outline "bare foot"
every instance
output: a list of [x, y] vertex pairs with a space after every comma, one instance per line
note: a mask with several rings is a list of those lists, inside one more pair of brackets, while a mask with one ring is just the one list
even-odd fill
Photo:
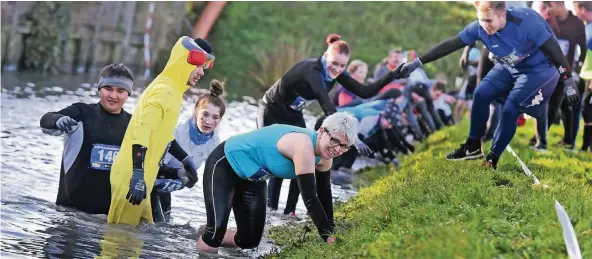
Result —
[[237, 247], [236, 242], [235, 244], [234, 238], [236, 233], [236, 229], [232, 228], [233, 229], [227, 229], [227, 230], [222, 241], [221, 246], [228, 247]]
[[197, 246], [198, 250], [207, 253], [214, 254], [218, 254], [218, 248], [215, 248], [208, 245], [204, 242], [203, 241], [202, 236], [200, 236], [197, 241]]

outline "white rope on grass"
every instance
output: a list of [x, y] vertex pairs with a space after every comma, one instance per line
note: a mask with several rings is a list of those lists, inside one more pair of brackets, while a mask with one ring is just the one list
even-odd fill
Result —
[[555, 206], [557, 213], [558, 218], [562, 226], [564, 239], [569, 257], [571, 259], [582, 259], [582, 257], [576, 235], [572, 224], [567, 213], [561, 204], [555, 199]]
[[512, 149], [510, 145], [509, 144], [506, 148], [506, 150], [510, 152], [518, 161], [520, 165], [523, 170], [524, 174], [532, 178], [533, 178], [535, 186], [540, 184], [540, 182], [538, 179], [530, 170], [525, 164], [518, 156], [514, 150]]
[[[570, 259], [582, 259], [581, 253], [575, 232], [568, 215], [563, 206], [555, 199], [555, 206], [558, 218], [562, 226], [565, 245]], [[525, 175], [526, 175], [534, 179], [535, 185], [539, 185], [540, 181], [536, 177], [530, 170], [526, 165], [518, 156], [509, 144], [506, 148], [518, 161]]]

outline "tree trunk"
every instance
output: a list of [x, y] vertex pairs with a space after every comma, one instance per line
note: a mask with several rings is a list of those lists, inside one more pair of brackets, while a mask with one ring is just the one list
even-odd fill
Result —
[[120, 62], [124, 63], [126, 60], [126, 55], [129, 49], [130, 41], [133, 30], [134, 23], [136, 10], [136, 2], [134, 1], [129, 1], [131, 2], [126, 2], [124, 16], [125, 35], [124, 40], [122, 46], [122, 51], [121, 58]]
[[98, 47], [99, 49], [99, 38], [101, 30], [102, 20], [102, 15], [105, 8], [105, 2], [101, 2], [99, 5], [99, 9], [97, 13], [96, 20], [94, 28], [94, 34], [93, 32], [91, 51], [89, 59], [87, 61], [85, 70], [88, 72], [92, 70], [92, 66], [94, 65], [95, 57], [95, 52], [96, 54]]
[[21, 12], [26, 3], [20, 2], [17, 1], [13, 7], [11, 25], [10, 32], [7, 37], [6, 42], [6, 46], [5, 51], [2, 56], [2, 62], [1, 60], [2, 67], [2, 71], [12, 71], [16, 70], [18, 60], [9, 57], [20, 57], [20, 54], [22, 47], [19, 47], [21, 42], [12, 43], [12, 40], [16, 38], [17, 28], [18, 28]]

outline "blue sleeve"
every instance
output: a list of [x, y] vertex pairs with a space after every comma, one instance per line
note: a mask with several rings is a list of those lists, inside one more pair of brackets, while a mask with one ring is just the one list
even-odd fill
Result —
[[588, 50], [592, 50], [592, 38], [591, 38], [587, 40], [587, 46]]
[[467, 45], [471, 45], [476, 42], [479, 38], [479, 28], [480, 26], [478, 21], [475, 21], [468, 25], [458, 34], [463, 42]]
[[521, 31], [526, 33], [527, 40], [533, 41], [537, 47], [541, 47], [551, 36], [553, 36], [552, 30], [549, 24], [539, 14], [534, 11], [527, 13], [522, 23], [520, 32]]

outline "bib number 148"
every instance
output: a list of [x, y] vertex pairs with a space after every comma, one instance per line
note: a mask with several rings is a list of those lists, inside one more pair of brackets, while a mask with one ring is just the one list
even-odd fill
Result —
[[107, 150], [101, 150], [97, 152], [99, 156], [99, 161], [103, 162], [107, 162], [112, 163], [114, 159], [117, 155], [119, 151]]
[[113, 163], [121, 147], [117, 146], [100, 144], [94, 144], [91, 153], [91, 157], [90, 161], [91, 167], [98, 170], [102, 170], [106, 171], [110, 170]]

